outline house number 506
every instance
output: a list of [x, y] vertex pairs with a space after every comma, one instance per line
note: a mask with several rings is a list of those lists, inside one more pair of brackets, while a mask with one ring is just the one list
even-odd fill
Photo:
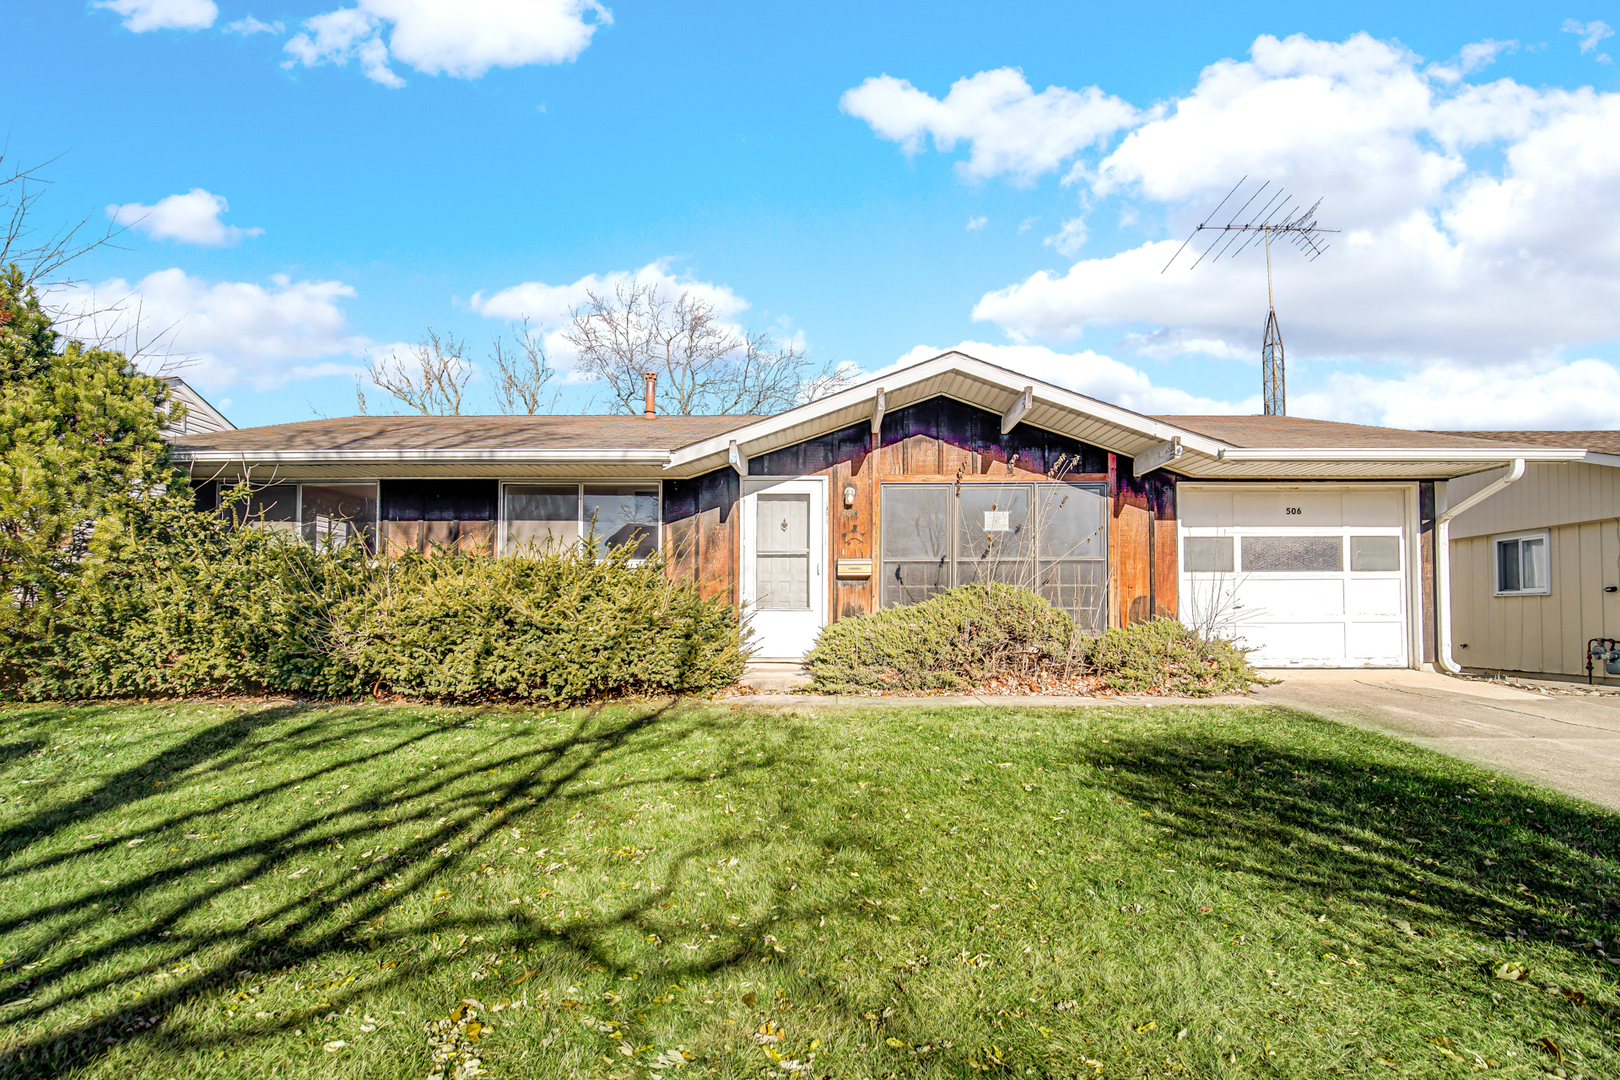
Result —
[[1288, 515], [1301, 515], [1303, 511], [1301, 507], [1286, 507], [1284, 512]]

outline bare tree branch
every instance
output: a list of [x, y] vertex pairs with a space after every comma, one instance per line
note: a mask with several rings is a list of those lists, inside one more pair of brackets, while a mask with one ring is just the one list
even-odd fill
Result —
[[33, 166], [8, 165], [9, 143], [0, 150], [0, 266], [16, 264], [23, 276], [24, 284], [42, 290], [70, 283], [59, 275], [69, 263], [98, 248], [111, 244], [127, 228], [110, 224], [98, 235], [86, 235], [86, 229], [97, 215], [89, 213], [75, 223], [62, 226], [50, 233], [41, 233], [32, 223], [34, 208], [50, 183], [43, 175], [46, 169], [61, 159], [61, 155]]
[[[372, 383], [405, 405], [425, 415], [459, 415], [466, 386], [475, 371], [465, 357], [465, 340], [459, 341], [452, 335], [441, 335], [430, 327], [418, 344], [409, 348], [407, 358], [394, 353], [381, 360], [367, 356], [367, 373]], [[360, 413], [366, 413], [366, 399], [357, 380], [357, 403]]]
[[[493, 342], [491, 356], [496, 372], [495, 392], [502, 413], [534, 415], [540, 411], [547, 386], [556, 373], [538, 333], [532, 330], [526, 317], [521, 321], [521, 329], [513, 331], [513, 346], [506, 346], [499, 337]], [[554, 412], [560, 398], [560, 391], [553, 393], [546, 411]]]
[[780, 344], [768, 333], [743, 333], [721, 320], [713, 304], [692, 291], [684, 291], [671, 303], [654, 284], [619, 284], [610, 297], [587, 291], [587, 300], [570, 311], [570, 325], [562, 334], [577, 353], [579, 370], [604, 382], [611, 398], [632, 415], [642, 412], [644, 397], [643, 371], [658, 372], [657, 402], [661, 412], [678, 415], [774, 413], [842, 388], [853, 381], [853, 373], [838, 367], [813, 368], [802, 350], [792, 343]]

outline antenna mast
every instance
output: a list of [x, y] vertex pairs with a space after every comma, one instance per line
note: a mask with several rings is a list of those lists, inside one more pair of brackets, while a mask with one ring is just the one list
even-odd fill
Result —
[[1193, 269], [1213, 252], [1216, 260], [1224, 256], [1234, 257], [1258, 241], [1265, 247], [1267, 279], [1268, 313], [1263, 337], [1262, 352], [1263, 399], [1265, 415], [1286, 415], [1286, 385], [1283, 343], [1273, 301], [1270, 248], [1274, 236], [1285, 240], [1309, 255], [1310, 262], [1324, 254], [1329, 245], [1320, 241], [1323, 234], [1339, 232], [1318, 226], [1316, 215], [1321, 199], [1301, 211], [1299, 203], [1279, 188], [1242, 224], [1239, 220], [1270, 186], [1270, 181], [1263, 182], [1238, 208], [1226, 224], [1210, 224], [1216, 215], [1237, 193], [1247, 179], [1246, 175], [1193, 231], [1160, 273], [1165, 272], [1200, 233], [1208, 231], [1215, 234], [1213, 241], [1193, 263]]

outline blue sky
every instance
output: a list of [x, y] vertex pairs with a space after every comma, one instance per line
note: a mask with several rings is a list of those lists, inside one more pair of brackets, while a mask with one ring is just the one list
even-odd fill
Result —
[[[42, 89], [8, 98], [9, 165], [61, 155], [39, 221], [122, 212], [143, 223], [73, 268], [84, 289], [133, 304], [197, 362], [188, 374], [241, 426], [351, 413], [361, 360], [435, 328], [469, 338], [476, 356], [518, 309], [552, 330], [562, 312], [527, 309], [579, 295], [580, 281], [644, 270], [719, 297], [742, 326], [801, 338], [811, 355], [871, 371], [967, 342], [988, 358], [1148, 412], [1257, 411], [1264, 265], [1254, 257], [1156, 278], [1160, 249], [1246, 172], [1324, 201], [1323, 222], [1346, 230], [1337, 248], [1308, 267], [1291, 253], [1278, 261], [1278, 308], [1289, 350], [1292, 413], [1406, 426], [1620, 426], [1620, 144], [1612, 11], [1501, 4], [1209, 5], [580, 5], [569, 0], [369, 0], [296, 4], [203, 0], [115, 0], [110, 4], [12, 4], [6, 54], [18, 85]], [[593, 388], [571, 383], [564, 406], [586, 407]]]

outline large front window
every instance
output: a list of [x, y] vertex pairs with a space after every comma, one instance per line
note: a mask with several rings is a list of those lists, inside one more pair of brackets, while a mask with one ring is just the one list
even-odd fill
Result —
[[882, 580], [880, 602], [885, 607], [919, 602], [956, 585], [998, 582], [1030, 589], [1070, 613], [1084, 629], [1100, 631], [1104, 624], [1107, 577], [1107, 501], [1103, 485], [1056, 483], [978, 483], [944, 484], [885, 483], [882, 487]]
[[565, 550], [588, 538], [599, 558], [609, 551], [629, 544], [636, 560], [649, 557], [659, 549], [660, 515], [660, 485], [507, 484], [503, 486], [502, 515], [502, 554], [518, 554], [526, 551]]
[[251, 490], [245, 505], [236, 504], [235, 515], [248, 525], [300, 536], [307, 544], [322, 550], [334, 550], [353, 540], [373, 548], [377, 518], [377, 485], [373, 483], [345, 484], [286, 483], [266, 486]]

